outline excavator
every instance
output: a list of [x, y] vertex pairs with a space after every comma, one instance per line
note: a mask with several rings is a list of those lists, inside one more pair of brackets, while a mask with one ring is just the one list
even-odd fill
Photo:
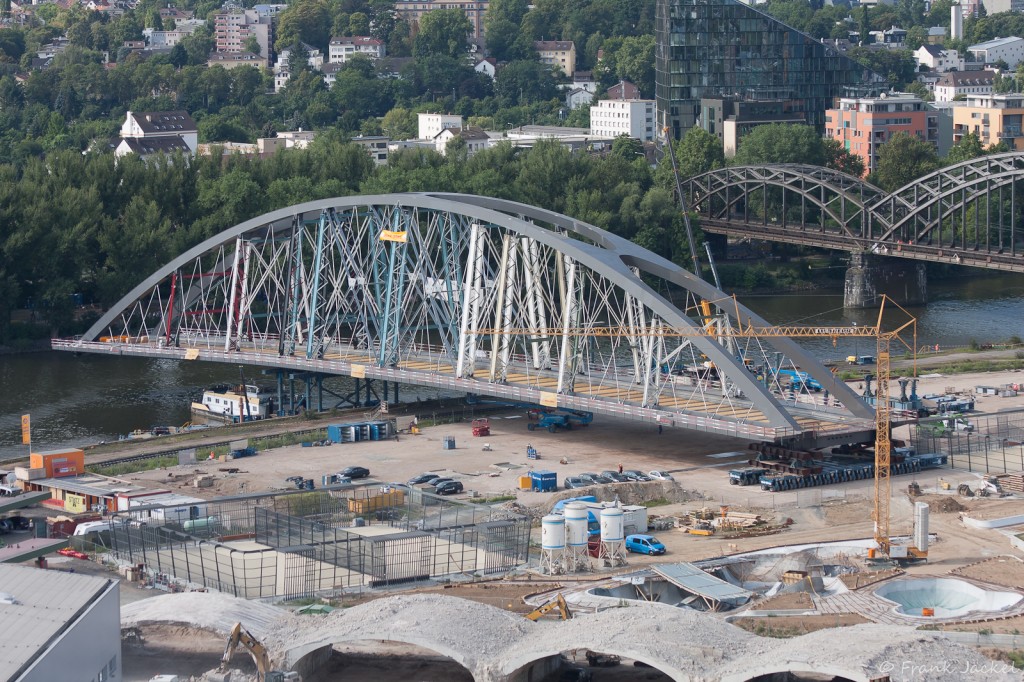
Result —
[[229, 665], [238, 646], [243, 646], [249, 653], [257, 668], [257, 682], [301, 682], [301, 676], [295, 672], [284, 672], [271, 670], [271, 661], [265, 646], [261, 643], [247, 630], [240, 623], [236, 623], [230, 632], [217, 673], [224, 679], [228, 679]]
[[562, 594], [558, 594], [555, 598], [542, 605], [533, 611], [524, 616], [531, 621], [537, 621], [546, 614], [557, 608], [560, 616], [562, 620], [567, 620], [572, 618], [572, 613], [567, 603]]

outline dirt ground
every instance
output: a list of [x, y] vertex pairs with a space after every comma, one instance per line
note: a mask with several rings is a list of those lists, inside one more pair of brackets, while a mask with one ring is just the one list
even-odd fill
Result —
[[972, 579], [1020, 590], [1024, 590], [1024, 561], [1012, 555], [995, 557], [952, 571], [957, 575]]
[[831, 614], [816, 616], [777, 616], [769, 618], [760, 617], [738, 618], [732, 621], [734, 625], [763, 636], [784, 638], [797, 636], [824, 629], [844, 627], [871, 622], [867, 619], [857, 614]]

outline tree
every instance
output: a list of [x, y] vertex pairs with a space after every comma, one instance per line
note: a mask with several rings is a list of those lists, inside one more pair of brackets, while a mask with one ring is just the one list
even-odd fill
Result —
[[951, 147], [944, 161], [944, 165], [950, 165], [984, 156], [986, 152], [980, 139], [975, 133], [967, 133]]
[[484, 23], [487, 39], [487, 46], [491, 55], [500, 61], [510, 61], [516, 58], [525, 58], [526, 55], [515, 54], [514, 48], [519, 37], [522, 22], [529, 8], [527, 0], [492, 0], [484, 17]]
[[502, 106], [508, 108], [522, 105], [529, 102], [549, 100], [555, 96], [557, 92], [555, 81], [550, 70], [540, 63], [532, 60], [510, 62], [498, 74], [494, 85], [496, 94]]
[[394, 140], [403, 140], [412, 139], [416, 137], [418, 133], [418, 118], [416, 114], [409, 110], [401, 107], [396, 107], [387, 112], [382, 119], [381, 126], [385, 134]]
[[[714, 135], [699, 127], [692, 127], [681, 139], [673, 142], [680, 179], [686, 179], [725, 166], [725, 161], [722, 142]], [[667, 153], [662, 156], [655, 174], [657, 185], [675, 192], [675, 185], [671, 160]]]
[[611, 154], [627, 160], [632, 161], [644, 156], [643, 144], [638, 140], [629, 136], [628, 134], [624, 133], [614, 139], [612, 145]]
[[904, 132], [899, 132], [882, 145], [878, 152], [878, 160], [875, 172], [869, 177], [870, 181], [887, 191], [893, 191], [916, 180], [939, 167], [939, 162], [933, 145]]
[[780, 123], [757, 126], [741, 140], [734, 162], [737, 165], [747, 165], [795, 163], [821, 166], [824, 162], [825, 157], [823, 140], [811, 126]]
[[421, 17], [419, 31], [415, 38], [413, 49], [413, 56], [420, 57], [440, 55], [454, 59], [461, 59], [468, 49], [467, 39], [472, 31], [472, 26], [462, 9], [431, 10]]
[[258, 38], [254, 35], [250, 35], [246, 40], [244, 46], [244, 51], [257, 55], [261, 55], [261, 47]]
[[823, 149], [825, 160], [825, 166], [839, 171], [855, 177], [860, 177], [864, 175], [865, 168], [862, 158], [848, 151], [838, 140], [830, 139], [825, 139], [823, 142]]
[[610, 86], [621, 80], [628, 80], [640, 89], [642, 97], [652, 97], [654, 93], [654, 67], [655, 41], [653, 35], [625, 38], [611, 38], [605, 41], [603, 46], [604, 54], [596, 69], [596, 74], [603, 84]]
[[330, 37], [329, 31], [332, 24], [329, 11], [323, 0], [298, 0], [280, 13], [276, 32], [277, 38], [275, 42], [276, 49], [280, 51], [292, 45], [296, 40], [300, 40], [326, 53]]

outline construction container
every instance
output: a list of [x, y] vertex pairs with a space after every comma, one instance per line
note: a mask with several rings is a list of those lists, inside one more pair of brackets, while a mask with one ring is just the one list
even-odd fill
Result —
[[333, 485], [337, 482], [338, 476], [335, 474], [328, 474], [322, 476], [322, 485], [325, 486]]
[[15, 467], [14, 471], [17, 480], [28, 481], [40, 479], [47, 477], [45, 468], [37, 468]]
[[538, 470], [530, 472], [531, 485], [531, 489], [536, 492], [553, 492], [557, 490], [557, 475], [555, 472], [546, 470]]
[[364, 498], [358, 499], [349, 499], [348, 504], [348, 511], [352, 513], [363, 514], [385, 508], [404, 505], [404, 492], [400, 490], [393, 490], [386, 493], [382, 493]]
[[524, 475], [518, 477], [518, 489], [523, 490], [532, 490], [533, 483], [532, 482], [532, 477], [529, 475]]
[[445, 450], [452, 450], [456, 449], [455, 440], [454, 436], [444, 436], [442, 442], [442, 448]]
[[71, 448], [67, 449], [34, 453], [30, 454], [30, 469], [44, 469], [46, 478], [56, 477], [74, 476], [85, 472], [84, 461], [84, 450]]

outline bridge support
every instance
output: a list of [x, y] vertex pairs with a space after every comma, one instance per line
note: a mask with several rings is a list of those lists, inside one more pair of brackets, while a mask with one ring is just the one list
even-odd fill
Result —
[[844, 308], [870, 308], [880, 306], [882, 293], [903, 305], [923, 304], [927, 302], [927, 284], [925, 264], [863, 252], [851, 253], [851, 265], [846, 274], [844, 296]]

